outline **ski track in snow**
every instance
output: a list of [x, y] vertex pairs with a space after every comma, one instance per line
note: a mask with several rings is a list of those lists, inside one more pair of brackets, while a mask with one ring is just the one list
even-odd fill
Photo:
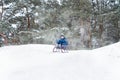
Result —
[[56, 52], [58, 53], [53, 53], [52, 50], [54, 46], [48, 45], [41, 45], [33, 44], [17, 46], [8, 46], [0, 48], [0, 80], [120, 80], [120, 75], [119, 77], [120, 71], [120, 50], [119, 52], [120, 47], [120, 43], [115, 43], [115, 44], [108, 46], [107, 46], [93, 50], [83, 50], [69, 51], [69, 53], [64, 53]]

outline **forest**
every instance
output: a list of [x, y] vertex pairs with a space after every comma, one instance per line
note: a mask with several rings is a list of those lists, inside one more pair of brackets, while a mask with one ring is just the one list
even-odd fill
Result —
[[101, 47], [115, 43], [120, 41], [120, 0], [0, 0], [0, 46], [12, 45], [33, 44], [50, 44], [55, 45], [56, 41], [62, 33], [63, 34], [65, 35], [69, 43], [69, 48], [77, 50], [78, 49], [92, 49]]

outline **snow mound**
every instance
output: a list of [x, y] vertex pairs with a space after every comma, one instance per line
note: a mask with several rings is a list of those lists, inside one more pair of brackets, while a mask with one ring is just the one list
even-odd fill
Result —
[[120, 43], [117, 43], [112, 45], [100, 48], [93, 50], [85, 50], [69, 51], [69, 53], [64, 53], [56, 52], [58, 53], [53, 53], [52, 50], [54, 46], [50, 45], [42, 45], [34, 44], [15, 46], [9, 46], [0, 48], [0, 80], [120, 80], [120, 75], [119, 77], [120, 69], [120, 60], [119, 56], [120, 50], [119, 52], [120, 44]]
[[120, 50], [119, 52], [120, 48], [120, 42], [113, 44], [103, 47], [102, 47], [91, 51], [94, 53], [96, 53], [100, 55], [100, 54], [105, 55], [117, 57], [120, 57]]

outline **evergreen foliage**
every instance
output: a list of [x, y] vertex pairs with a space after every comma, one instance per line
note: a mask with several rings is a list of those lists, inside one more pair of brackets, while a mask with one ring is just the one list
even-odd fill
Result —
[[[110, 44], [116, 42], [118, 42], [120, 38], [120, 0], [59, 0], [61, 1], [55, 0], [1, 0], [0, 4], [2, 12], [1, 14], [0, 27], [0, 33], [5, 33], [10, 32], [15, 35], [11, 37], [13, 37], [18, 39], [19, 43], [23, 44], [34, 43], [47, 43], [51, 44], [55, 43], [56, 38], [62, 33], [64, 33], [68, 39], [70, 43], [70, 48], [73, 49], [91, 48], [95, 48]], [[82, 33], [80, 31], [82, 27], [84, 29]], [[13, 24], [17, 26], [16, 27], [12, 26]], [[53, 38], [51, 39], [47, 39], [51, 37]], [[25, 33], [24, 34], [24, 35], [21, 34]], [[81, 36], [84, 35], [84, 37]], [[30, 34], [28, 33], [31, 32]]]

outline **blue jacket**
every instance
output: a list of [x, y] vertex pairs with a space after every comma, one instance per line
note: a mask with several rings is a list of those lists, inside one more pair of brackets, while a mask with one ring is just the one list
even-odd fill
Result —
[[67, 42], [66, 38], [63, 38], [57, 41], [57, 44], [64, 45], [68, 45], [68, 40]]

